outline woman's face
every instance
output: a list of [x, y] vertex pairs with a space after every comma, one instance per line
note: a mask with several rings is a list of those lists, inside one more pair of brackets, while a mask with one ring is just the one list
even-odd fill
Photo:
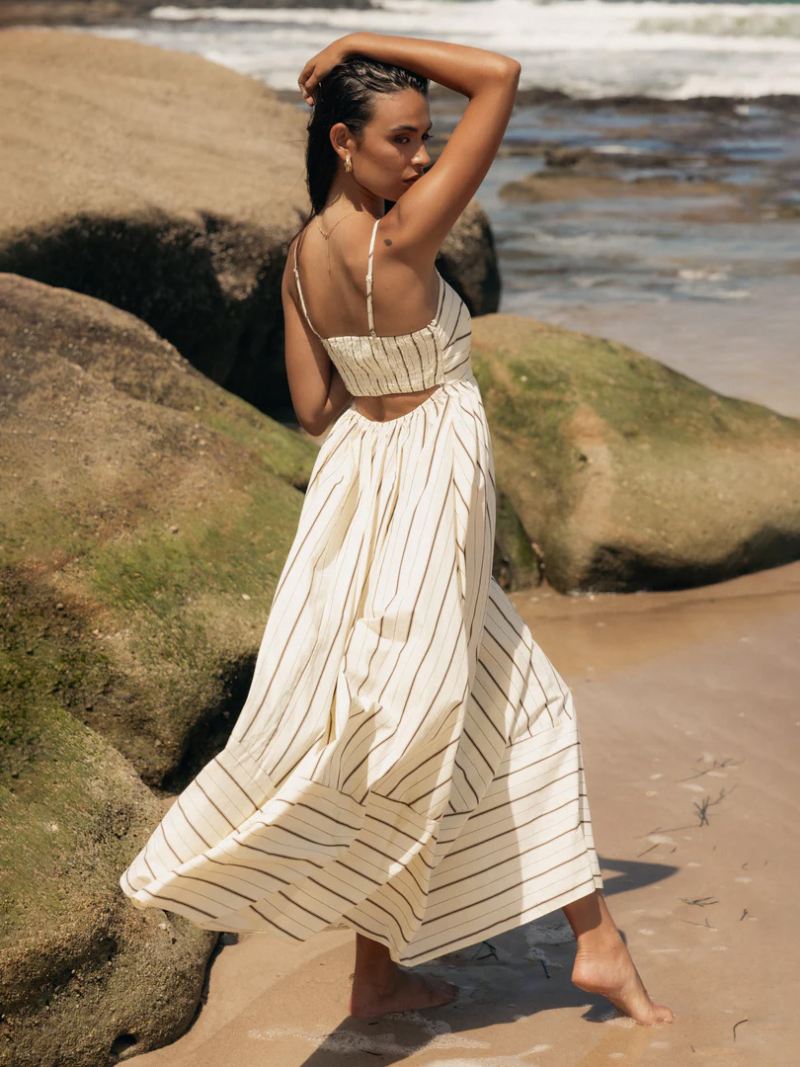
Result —
[[362, 186], [386, 200], [397, 201], [414, 183], [408, 180], [420, 176], [430, 165], [430, 158], [425, 145], [431, 136], [431, 122], [427, 98], [415, 89], [408, 88], [390, 94], [377, 92], [374, 97], [374, 116], [364, 128], [361, 141], [352, 147], [353, 175]]

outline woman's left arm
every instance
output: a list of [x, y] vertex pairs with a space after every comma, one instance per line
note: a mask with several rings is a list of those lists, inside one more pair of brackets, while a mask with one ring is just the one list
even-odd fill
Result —
[[329, 427], [336, 420], [343, 411], [349, 407], [352, 402], [353, 397], [346, 388], [337, 368], [333, 366], [331, 374], [330, 385], [326, 402], [323, 413]]
[[281, 285], [281, 296], [284, 315], [284, 341], [286, 374], [292, 403], [297, 420], [304, 430], [312, 436], [323, 435], [352, 399], [328, 353], [296, 305], [291, 286], [291, 251], [285, 263]]

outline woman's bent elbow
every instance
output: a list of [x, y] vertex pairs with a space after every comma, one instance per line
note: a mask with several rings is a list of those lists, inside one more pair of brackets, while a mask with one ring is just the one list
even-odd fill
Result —
[[303, 431], [310, 436], [317, 437], [324, 433], [326, 427], [319, 425], [321, 424], [317, 421], [304, 420], [298, 420]]
[[507, 76], [513, 79], [519, 79], [522, 68], [520, 63], [511, 57], [505, 56], [503, 57], [503, 68], [506, 75]]
[[308, 418], [298, 419], [299, 424], [306, 433], [313, 437], [318, 437], [323, 435], [328, 430], [333, 420], [331, 413], [321, 413], [313, 418]]

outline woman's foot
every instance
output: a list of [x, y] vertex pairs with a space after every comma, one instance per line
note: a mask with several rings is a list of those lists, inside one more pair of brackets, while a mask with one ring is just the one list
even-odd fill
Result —
[[412, 972], [397, 968], [394, 980], [387, 986], [379, 988], [374, 985], [354, 983], [350, 1001], [350, 1015], [359, 1018], [375, 1018], [391, 1012], [400, 1012], [444, 1005], [454, 1000], [458, 992], [458, 987], [444, 980], [430, 975]]
[[350, 1000], [350, 1015], [359, 1018], [375, 1018], [391, 1012], [399, 1012], [439, 1006], [449, 1003], [457, 996], [458, 987], [447, 981], [427, 974], [410, 971], [401, 967], [393, 961], [386, 947], [357, 933], [355, 969]]
[[571, 976], [572, 982], [582, 990], [603, 995], [621, 1012], [643, 1025], [674, 1021], [674, 1015], [670, 1007], [653, 1001], [647, 992], [623, 940], [618, 936], [616, 944], [610, 944], [601, 951], [579, 947], [575, 959]]
[[653, 1001], [646, 989], [627, 948], [608, 910], [602, 893], [599, 890], [563, 908], [576, 935], [577, 951], [571, 976], [572, 983], [582, 990], [604, 996], [621, 1012], [643, 1025], [674, 1021], [674, 1014], [668, 1006]]

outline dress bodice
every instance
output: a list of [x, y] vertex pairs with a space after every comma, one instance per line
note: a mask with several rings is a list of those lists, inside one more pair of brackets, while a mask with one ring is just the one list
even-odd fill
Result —
[[302, 309], [309, 326], [323, 344], [347, 389], [353, 396], [375, 396], [424, 390], [451, 380], [471, 375], [471, 317], [465, 302], [437, 270], [439, 281], [439, 296], [436, 315], [427, 325], [409, 333], [397, 335], [376, 335], [373, 323], [372, 294], [372, 266], [375, 240], [379, 218], [373, 227], [370, 244], [366, 282], [366, 295], [370, 333], [365, 335], [346, 335], [322, 337], [310, 321], [303, 296], [297, 264], [297, 243], [295, 247], [294, 271]]

